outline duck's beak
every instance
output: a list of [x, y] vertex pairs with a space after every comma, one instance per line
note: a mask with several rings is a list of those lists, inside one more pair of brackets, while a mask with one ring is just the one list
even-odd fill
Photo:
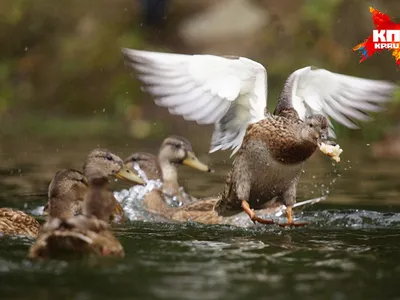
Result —
[[328, 135], [326, 133], [322, 133], [321, 136], [321, 141], [324, 142], [328, 141]]
[[118, 178], [129, 180], [129, 181], [144, 185], [145, 183], [146, 182], [142, 179], [130, 169], [126, 166], [125, 165], [120, 169], [121, 170], [114, 175]]
[[213, 170], [203, 163], [199, 161], [199, 160], [193, 152], [189, 151], [187, 156], [182, 162], [182, 164], [186, 165], [195, 169], [206, 172], [212, 172]]
[[334, 141], [330, 140], [329, 139], [329, 135], [328, 130], [323, 130], [319, 137], [319, 141], [318, 142], [319, 146], [323, 144], [326, 144], [334, 146], [337, 144]]

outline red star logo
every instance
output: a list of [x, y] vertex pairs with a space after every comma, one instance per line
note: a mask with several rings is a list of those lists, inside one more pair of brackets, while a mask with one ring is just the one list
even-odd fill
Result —
[[363, 42], [354, 47], [352, 51], [359, 51], [361, 55], [360, 63], [364, 61], [371, 56], [376, 52], [387, 51], [392, 51], [392, 54], [396, 60], [396, 64], [400, 67], [400, 23], [396, 23], [391, 20], [389, 16], [385, 14], [374, 8], [370, 7], [370, 11], [372, 14], [372, 18], [375, 28], [374, 32]]

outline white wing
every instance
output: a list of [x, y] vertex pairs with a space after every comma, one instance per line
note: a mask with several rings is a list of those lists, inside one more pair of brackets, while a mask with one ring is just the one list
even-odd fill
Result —
[[[353, 121], [367, 121], [371, 119], [367, 114], [369, 112], [377, 112], [383, 110], [382, 104], [392, 99], [397, 86], [393, 83], [386, 81], [366, 79], [339, 74], [322, 69], [315, 69], [311, 67], [305, 67], [292, 73], [289, 78], [281, 95], [290, 97], [293, 106], [299, 114], [300, 118], [304, 120], [306, 116], [314, 114], [322, 114], [333, 119], [347, 127], [354, 129], [359, 128]], [[336, 137], [331, 123], [330, 136], [334, 138]]]
[[267, 89], [267, 76], [265, 68], [261, 64], [242, 57], [224, 57], [209, 55], [192, 55], [172, 54], [125, 49], [123, 51], [127, 65], [137, 70], [140, 80], [145, 84], [145, 88], [155, 99], [156, 105], [167, 107], [171, 114], [181, 115], [187, 120], [193, 120], [200, 124], [216, 124], [212, 139], [210, 152], [232, 148], [234, 154], [240, 147], [248, 125], [264, 118], [264, 111], [266, 107]]

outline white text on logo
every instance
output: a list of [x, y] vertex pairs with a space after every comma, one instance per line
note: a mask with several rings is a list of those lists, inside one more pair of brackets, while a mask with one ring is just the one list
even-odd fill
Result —
[[400, 30], [373, 30], [373, 36], [374, 48], [377, 49], [399, 49], [400, 47]]

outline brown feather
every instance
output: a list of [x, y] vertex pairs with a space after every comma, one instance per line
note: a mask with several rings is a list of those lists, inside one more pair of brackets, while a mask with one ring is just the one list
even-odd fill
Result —
[[7, 208], [0, 208], [0, 233], [7, 235], [24, 235], [32, 238], [36, 238], [38, 234], [40, 226], [39, 222], [31, 216], [21, 211], [18, 211]]
[[100, 256], [113, 256], [124, 257], [124, 250], [119, 242], [108, 229], [108, 224], [94, 217], [88, 217], [80, 215], [67, 220], [54, 219], [44, 225], [36, 242], [32, 246], [29, 251], [28, 257], [33, 258], [56, 258], [70, 255], [75, 256], [93, 255]]

